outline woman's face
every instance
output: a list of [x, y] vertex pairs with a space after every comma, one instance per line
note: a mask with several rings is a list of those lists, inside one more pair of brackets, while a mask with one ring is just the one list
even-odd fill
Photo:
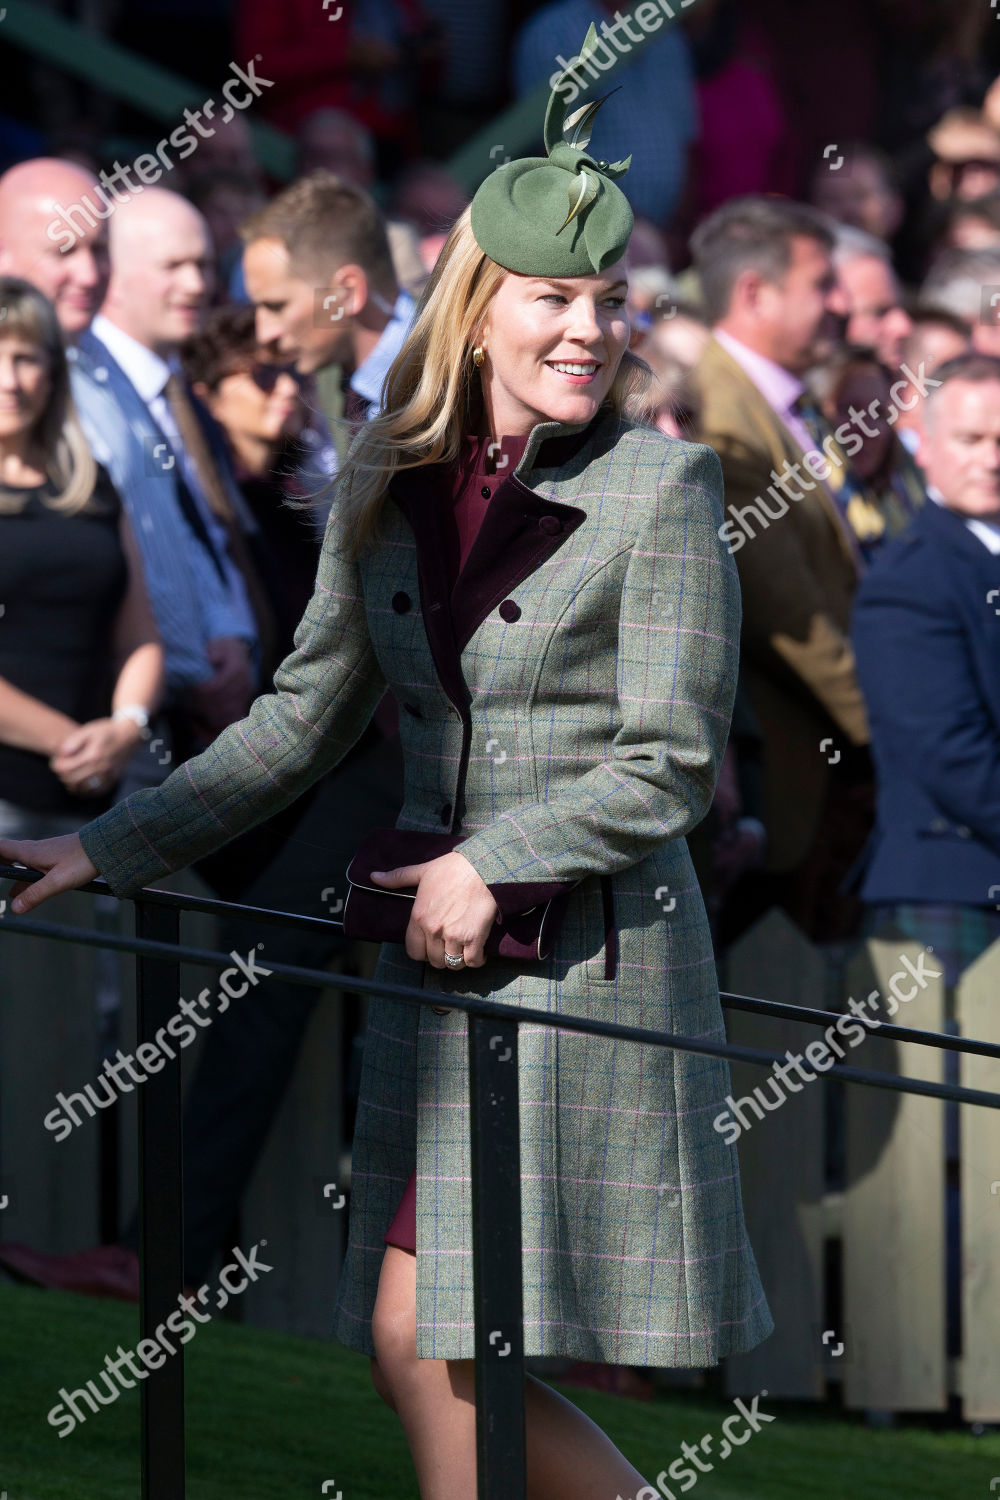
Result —
[[481, 369], [487, 411], [494, 436], [527, 434], [538, 422], [549, 420], [574, 423], [590, 421], [607, 394], [629, 342], [629, 324], [626, 306], [627, 281], [622, 261], [603, 272], [580, 277], [551, 279], [507, 273], [494, 298], [479, 342], [487, 355]]
[[44, 348], [19, 335], [0, 336], [0, 440], [31, 431], [43, 415], [51, 393], [50, 363]]
[[287, 437], [298, 435], [304, 425], [306, 414], [299, 381], [291, 367], [257, 363], [251, 369], [234, 372], [222, 378], [213, 392], [207, 392], [204, 398], [213, 416], [233, 440], [241, 438], [278, 444]]
[[[862, 368], [849, 373], [837, 393], [834, 425], [848, 424], [862, 446], [850, 459], [851, 466], [860, 477], [867, 480], [878, 474], [888, 460], [893, 445], [893, 426], [887, 419], [892, 404], [888, 379], [879, 370]], [[860, 422], [850, 414], [852, 409], [863, 417]]]

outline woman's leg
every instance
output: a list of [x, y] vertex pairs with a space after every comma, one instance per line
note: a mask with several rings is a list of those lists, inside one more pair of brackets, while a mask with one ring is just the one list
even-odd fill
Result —
[[400, 1418], [417, 1474], [421, 1500], [468, 1500], [476, 1494], [475, 1418], [473, 1360], [418, 1359], [416, 1349], [416, 1254], [390, 1244], [384, 1254], [372, 1323], [378, 1374], [373, 1367], [376, 1389]]
[[[476, 1453], [474, 1361], [418, 1358], [416, 1351], [416, 1255], [390, 1244], [385, 1251], [372, 1323], [376, 1354], [371, 1366], [376, 1390], [399, 1415], [417, 1472], [421, 1500], [468, 1500], [476, 1494]], [[595, 1423], [559, 1393], [528, 1374], [525, 1381], [528, 1500], [634, 1500], [646, 1482]]]

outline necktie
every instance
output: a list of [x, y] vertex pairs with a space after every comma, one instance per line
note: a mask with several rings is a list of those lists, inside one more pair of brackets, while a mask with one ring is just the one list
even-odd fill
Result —
[[[176, 495], [179, 507], [194, 534], [210, 558], [223, 586], [227, 583], [226, 571], [204, 519], [186, 482], [174, 455], [171, 462], [177, 465], [173, 470]], [[175, 445], [168, 441], [166, 433], [154, 422], [165, 448], [172, 453]]]
[[275, 659], [276, 623], [274, 611], [212, 453], [208, 439], [195, 411], [185, 383], [180, 375], [172, 373], [167, 381], [164, 394], [183, 446], [209, 507], [225, 526], [233, 561], [244, 579], [257, 628], [261, 651], [261, 675], [264, 682], [269, 682], [278, 663]]
[[797, 413], [807, 428], [817, 450], [829, 460], [830, 473], [824, 482], [836, 505], [844, 535], [859, 569], [865, 566], [858, 527], [867, 532], [865, 518], [868, 508], [864, 487], [854, 473], [821, 409], [807, 392], [803, 392], [792, 405], [792, 409]]

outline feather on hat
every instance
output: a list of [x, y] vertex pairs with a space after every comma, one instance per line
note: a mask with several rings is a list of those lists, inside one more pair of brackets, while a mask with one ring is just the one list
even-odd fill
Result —
[[478, 245], [490, 258], [511, 271], [543, 277], [565, 277], [593, 274], [615, 263], [624, 254], [634, 222], [632, 209], [616, 180], [628, 170], [632, 156], [610, 164], [587, 153], [594, 120], [609, 94], [588, 103], [567, 117], [564, 93], [577, 86], [569, 82], [576, 67], [597, 44], [596, 27], [591, 24], [579, 56], [559, 76], [550, 94], [544, 121], [545, 156], [520, 158], [495, 169], [478, 188], [471, 205], [471, 229]]

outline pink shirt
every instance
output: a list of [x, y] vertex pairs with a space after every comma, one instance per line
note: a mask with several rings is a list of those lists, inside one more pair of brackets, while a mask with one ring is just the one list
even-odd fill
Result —
[[453, 467], [450, 497], [452, 508], [453, 525], [450, 529], [449, 569], [453, 586], [468, 557], [494, 493], [500, 483], [511, 474], [523, 455], [529, 436], [504, 436], [496, 443], [489, 437], [467, 435], [462, 456]]
[[743, 369], [804, 452], [815, 448], [815, 442], [802, 418], [792, 407], [805, 390], [803, 381], [767, 357], [751, 349], [722, 328], [717, 327], [712, 331], [717, 341]]

